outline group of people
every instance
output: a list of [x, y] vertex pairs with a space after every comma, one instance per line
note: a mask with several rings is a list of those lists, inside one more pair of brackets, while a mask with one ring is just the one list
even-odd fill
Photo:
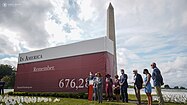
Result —
[[[102, 95], [103, 91], [102, 93], [103, 89], [103, 78], [100, 72], [95, 73], [95, 74], [94, 76], [92, 72], [90, 72], [88, 79], [88, 84], [92, 86], [93, 84], [93, 100], [97, 100], [98, 98], [99, 103], [102, 103], [102, 99], [103, 99]], [[88, 89], [90, 89], [89, 87]]]
[[[151, 96], [152, 91], [152, 87], [150, 82], [152, 77], [153, 81], [153, 84], [155, 88], [159, 101], [159, 105], [164, 105], [164, 103], [161, 91], [161, 87], [164, 83], [163, 84], [163, 79], [160, 70], [157, 68], [156, 63], [152, 63], [151, 66], [153, 70], [152, 75], [149, 73], [148, 69], [144, 69], [143, 72], [144, 75], [145, 73], [145, 78], [143, 79], [141, 75], [142, 74], [139, 74], [137, 70], [133, 70], [134, 78], [134, 88], [136, 97], [138, 102], [137, 104], [141, 104], [141, 98], [140, 91], [143, 87], [143, 84], [145, 88], [145, 92], [147, 96], [148, 101], [148, 105], [152, 105], [152, 94]], [[109, 74], [105, 75], [105, 89], [107, 102], [113, 100], [113, 94], [115, 95], [116, 101], [120, 102], [120, 95], [122, 99], [122, 102], [127, 102], [128, 104], [128, 91], [127, 93], [128, 83], [127, 81], [128, 77], [126, 73], [125, 75], [124, 69], [121, 69], [121, 72], [120, 79], [118, 75], [116, 75], [114, 81]], [[92, 80], [93, 82], [93, 100], [97, 100], [98, 98], [99, 103], [102, 103], [102, 99], [103, 99], [102, 95], [103, 85], [103, 78], [99, 72], [95, 74], [95, 77], [91, 71], [90, 74], [88, 78], [88, 81]]]
[[150, 82], [152, 77], [153, 81], [153, 84], [157, 94], [159, 101], [159, 105], [164, 105], [164, 101], [162, 96], [161, 87], [164, 83], [163, 82], [163, 78], [159, 69], [157, 68], [156, 63], [152, 63], [151, 66], [152, 70], [153, 69], [152, 75], [149, 73], [148, 69], [144, 69], [143, 71], [143, 75], [144, 74], [146, 75], [144, 80], [143, 80], [141, 75], [136, 71], [138, 70], [133, 70], [134, 76], [134, 86], [136, 97], [138, 101], [138, 104], [141, 104], [141, 100], [140, 89], [142, 89], [143, 85], [142, 87], [143, 83], [145, 87], [145, 92], [147, 96], [148, 101], [148, 105], [152, 105], [152, 94], [151, 96], [152, 91], [152, 87]]

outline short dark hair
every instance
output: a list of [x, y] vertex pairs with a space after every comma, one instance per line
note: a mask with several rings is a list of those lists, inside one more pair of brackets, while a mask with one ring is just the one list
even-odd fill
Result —
[[115, 75], [115, 78], [119, 78], [119, 76], [117, 75]]
[[156, 63], [154, 62], [150, 65], [152, 66], [156, 66]]

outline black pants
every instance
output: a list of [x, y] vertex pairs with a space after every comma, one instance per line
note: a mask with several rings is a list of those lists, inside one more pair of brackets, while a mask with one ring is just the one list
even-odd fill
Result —
[[121, 87], [121, 91], [122, 101], [124, 102], [128, 102], [128, 97], [127, 88], [125, 87]]
[[2, 94], [3, 96], [4, 92], [4, 88], [2, 87], [0, 87], [0, 94]]

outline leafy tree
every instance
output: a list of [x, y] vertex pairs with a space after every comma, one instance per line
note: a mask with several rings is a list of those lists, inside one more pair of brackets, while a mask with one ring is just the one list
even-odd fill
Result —
[[179, 89], [179, 87], [177, 86], [175, 86], [174, 89]]
[[10, 84], [11, 80], [10, 76], [5, 76], [0, 80], [5, 82], [5, 84], [4, 88], [10, 88], [11, 87]]
[[16, 71], [13, 71], [10, 77], [11, 79], [10, 84], [11, 88], [14, 88], [15, 80], [16, 75]]
[[0, 64], [0, 79], [1, 81], [5, 81], [6, 83], [5, 84], [5, 88], [13, 88], [14, 87], [15, 77], [16, 71], [15, 67], [13, 67], [10, 65], [8, 65]]
[[10, 76], [11, 75], [13, 70], [15, 70], [15, 68], [10, 65], [6, 65], [2, 64], [0, 66], [0, 78], [1, 80], [4, 76], [8, 75], [6, 76]]
[[168, 85], [164, 85], [165, 90], [166, 89], [170, 89], [170, 86]]
[[186, 88], [181, 86], [180, 89], [184, 89]]

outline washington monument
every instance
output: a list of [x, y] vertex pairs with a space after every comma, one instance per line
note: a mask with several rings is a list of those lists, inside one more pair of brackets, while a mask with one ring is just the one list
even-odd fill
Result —
[[115, 32], [115, 28], [114, 13], [114, 9], [111, 3], [110, 3], [108, 8], [107, 11], [107, 35], [109, 38], [110, 39], [113, 41], [114, 45], [114, 75], [118, 74], [117, 73], [117, 64], [116, 49], [116, 45]]

